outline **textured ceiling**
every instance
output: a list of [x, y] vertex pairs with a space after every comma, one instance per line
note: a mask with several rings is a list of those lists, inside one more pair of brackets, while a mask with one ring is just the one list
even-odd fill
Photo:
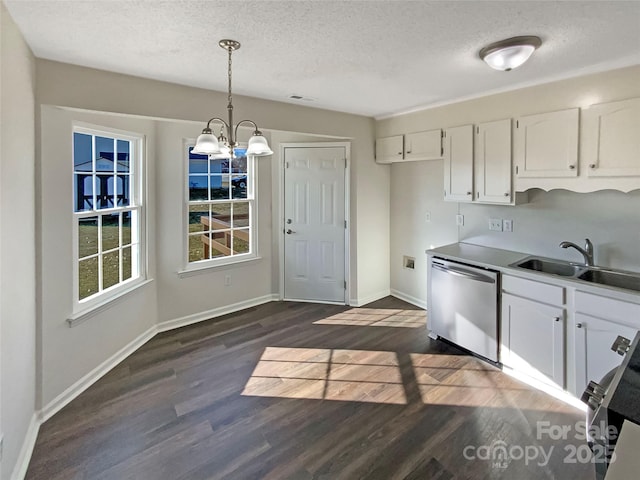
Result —
[[[234, 93], [293, 103], [288, 97], [294, 93], [313, 100], [296, 101], [305, 105], [378, 117], [493, 92], [576, 75], [640, 63], [640, 1], [299, 1], [135, 0], [119, 1], [3, 0], [37, 57], [220, 91], [226, 91], [226, 52], [217, 46], [218, 39], [231, 38], [242, 42], [242, 48], [234, 54], [233, 83]], [[489, 42], [517, 35], [539, 35], [544, 43], [525, 66], [510, 72], [494, 71], [477, 58], [478, 50]]]

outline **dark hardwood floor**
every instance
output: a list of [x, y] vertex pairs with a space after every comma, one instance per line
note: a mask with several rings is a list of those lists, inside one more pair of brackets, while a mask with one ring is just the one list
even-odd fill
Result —
[[[592, 465], [571, 462], [571, 449], [585, 448], [573, 432], [584, 414], [503, 374], [496, 368], [426, 335], [424, 312], [391, 296], [362, 308], [283, 302], [275, 302], [156, 336], [43, 425], [40, 430], [26, 479], [83, 479], [152, 480], [205, 479], [515, 479], [593, 479]], [[540, 429], [537, 422], [569, 428], [568, 440], [553, 440]]]

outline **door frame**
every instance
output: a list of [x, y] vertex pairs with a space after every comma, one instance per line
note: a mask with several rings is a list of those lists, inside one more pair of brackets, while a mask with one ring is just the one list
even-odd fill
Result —
[[344, 262], [346, 287], [344, 293], [344, 302], [318, 301], [307, 301], [311, 303], [323, 303], [343, 305], [349, 305], [351, 281], [350, 276], [350, 234], [351, 230], [350, 209], [350, 181], [351, 159], [350, 153], [351, 141], [341, 142], [317, 142], [283, 143], [279, 144], [278, 177], [278, 188], [279, 192], [277, 218], [274, 222], [278, 240], [279, 272], [279, 301], [285, 300], [285, 253], [284, 249], [285, 233], [284, 213], [285, 199], [285, 148], [345, 148], [346, 165], [344, 175], [345, 200], [344, 211], [346, 224], [344, 240], [345, 254]]

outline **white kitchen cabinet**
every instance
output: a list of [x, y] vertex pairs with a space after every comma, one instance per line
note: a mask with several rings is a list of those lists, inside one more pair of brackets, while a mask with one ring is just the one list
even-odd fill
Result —
[[595, 105], [583, 110], [582, 115], [582, 134], [585, 147], [582, 153], [589, 177], [617, 177], [640, 176], [640, 98]]
[[442, 130], [438, 129], [437, 130], [425, 131], [406, 134], [404, 137], [404, 161], [432, 160], [443, 158], [442, 139]]
[[404, 142], [403, 135], [397, 135], [395, 136], [385, 137], [376, 139], [375, 158], [377, 163], [381, 163], [386, 164], [403, 160]]
[[[578, 144], [579, 108], [560, 111], [519, 117], [516, 121], [514, 144], [514, 152], [517, 178], [533, 177], [541, 179], [559, 177], [576, 177], [578, 173]], [[539, 187], [546, 187], [543, 181]]]
[[565, 381], [564, 373], [565, 357], [565, 312], [562, 306], [549, 305], [525, 298], [503, 293], [502, 298], [501, 343], [500, 360], [504, 365], [538, 380], [563, 388]]
[[476, 201], [503, 204], [510, 204], [512, 200], [512, 158], [511, 119], [496, 121], [476, 125], [474, 156], [475, 182]]
[[459, 127], [449, 128], [445, 130], [443, 135], [444, 157], [444, 201], [473, 202], [473, 125], [465, 125]]
[[579, 396], [584, 390], [590, 380], [598, 382], [605, 374], [622, 362], [623, 357], [612, 351], [611, 347], [616, 338], [620, 335], [632, 341], [640, 325], [640, 304], [631, 303], [578, 291], [575, 295], [575, 320], [574, 324], [575, 344], [575, 354], [574, 365], [576, 381], [575, 394]]

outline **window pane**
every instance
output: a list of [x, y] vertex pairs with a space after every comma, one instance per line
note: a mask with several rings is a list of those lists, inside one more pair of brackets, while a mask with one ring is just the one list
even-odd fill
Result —
[[117, 140], [117, 172], [130, 172], [130, 142], [123, 140]]
[[110, 138], [95, 136], [96, 152], [95, 151], [96, 162], [96, 171], [101, 172], [114, 172], [114, 139]]
[[[211, 258], [221, 257], [230, 255], [231, 233], [228, 229], [227, 231], [220, 231], [210, 232], [208, 235], [208, 245], [210, 252]], [[205, 250], [205, 254], [207, 253]]]
[[117, 206], [130, 206], [130, 175], [118, 175], [116, 178], [116, 184]]
[[78, 172], [92, 172], [92, 137], [93, 136], [74, 132], [74, 143], [73, 147], [74, 163], [74, 170]]
[[189, 233], [193, 233], [197, 232], [208, 231], [210, 228], [209, 209], [209, 204], [203, 204], [199, 205], [189, 205]]
[[93, 178], [91, 174], [80, 173], [74, 175], [74, 209], [76, 212], [90, 210], [92, 209], [93, 201]]
[[122, 213], [122, 246], [132, 243], [131, 227], [132, 221], [132, 212], [127, 211]]
[[232, 194], [233, 198], [238, 198], [242, 199], [247, 198], [247, 175], [232, 175]]
[[235, 149], [236, 154], [236, 158], [232, 159], [232, 173], [247, 173], [247, 160], [245, 155], [246, 149]]
[[193, 262], [198, 261], [205, 259], [204, 255], [204, 251], [203, 234], [189, 235], [189, 262]]
[[229, 199], [229, 174], [225, 175], [211, 175], [210, 180], [211, 200], [222, 199]]
[[83, 218], [79, 219], [78, 238], [78, 246], [79, 258], [83, 258], [88, 256], [98, 254], [98, 217], [91, 217], [89, 218]]
[[79, 299], [81, 300], [90, 296], [98, 292], [98, 257], [94, 257], [86, 260], [81, 260], [78, 267], [79, 269]]
[[192, 201], [203, 200], [207, 200], [207, 176], [189, 175], [189, 200]]
[[212, 214], [211, 229], [214, 230], [229, 229], [231, 226], [231, 203], [217, 203], [211, 205]]
[[114, 204], [113, 202], [114, 188], [114, 176], [107, 174], [96, 174], [95, 178], [96, 184], [96, 193], [97, 209], [102, 209], [113, 208]]
[[120, 258], [119, 250], [115, 250], [117, 251], [110, 252], [103, 255], [103, 289], [106, 289], [118, 283], [119, 283], [119, 256]]
[[229, 173], [229, 159], [211, 159], [210, 162], [210, 174], [219, 173], [217, 174], [225, 173]]
[[101, 215], [102, 223], [102, 252], [119, 247], [119, 214], [114, 214], [110, 215]]
[[194, 147], [189, 147], [189, 173], [204, 173], [204, 174], [208, 173], [207, 167], [208, 163], [208, 155], [203, 155], [195, 154], [191, 153]]
[[240, 202], [234, 203], [233, 210], [233, 227], [248, 227], [250, 224], [250, 217], [249, 202]]
[[122, 266], [123, 270], [122, 275], [123, 281], [128, 279], [132, 277], [132, 247], [127, 247], [122, 250]]
[[249, 229], [243, 229], [241, 230], [234, 230], [233, 249], [235, 255], [245, 253], [249, 253], [249, 244], [250, 246], [249, 237]]

